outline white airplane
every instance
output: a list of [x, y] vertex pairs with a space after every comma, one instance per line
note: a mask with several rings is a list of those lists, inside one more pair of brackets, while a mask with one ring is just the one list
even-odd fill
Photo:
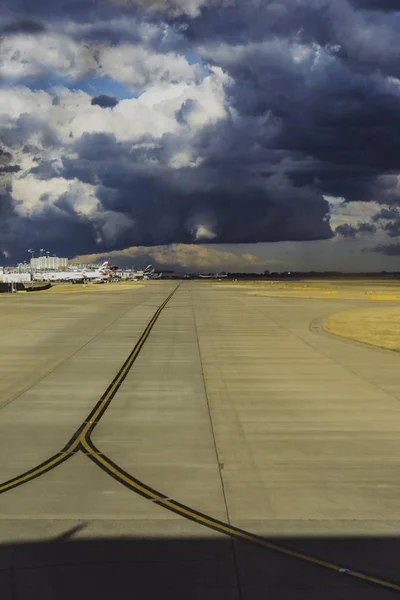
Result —
[[98, 280], [108, 277], [107, 266], [108, 268], [108, 262], [104, 262], [99, 269], [93, 271], [89, 271], [86, 269], [79, 271], [64, 271], [60, 272], [58, 271], [42, 273], [36, 273], [33, 278], [37, 280], [37, 279], [49, 281], [61, 281], [80, 282], [90, 280]]
[[154, 268], [153, 271], [148, 275], [144, 277], [144, 279], [148, 279], [153, 280], [160, 279], [162, 278], [162, 274], [161, 272], [157, 274], [154, 272]]
[[212, 278], [219, 279], [228, 277], [226, 272], [219, 272], [221, 273], [200, 274], [200, 278]]
[[154, 274], [154, 270], [151, 264], [144, 269], [145, 270], [138, 271], [134, 271], [132, 275], [134, 279], [149, 279]]
[[65, 271], [61, 272], [56, 271], [52, 272], [40, 273], [35, 273], [33, 277], [34, 280], [53, 281], [71, 281], [71, 282], [83, 280], [83, 271]]
[[99, 268], [93, 271], [89, 271], [85, 268], [82, 272], [83, 278], [86, 282], [88, 280], [97, 281], [103, 281], [110, 277], [110, 273], [108, 269], [108, 261], [105, 261]]
[[163, 273], [156, 274], [154, 268], [150, 268], [151, 266], [150, 264], [145, 270], [144, 272], [143, 279], [148, 280], [152, 280], [161, 278], [162, 274]]

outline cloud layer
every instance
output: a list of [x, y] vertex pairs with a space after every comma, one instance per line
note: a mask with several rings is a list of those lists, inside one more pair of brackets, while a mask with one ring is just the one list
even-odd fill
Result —
[[[25, 258], [27, 247], [45, 247], [68, 256], [107, 253], [137, 246], [154, 247], [170, 244], [226, 244], [331, 239], [335, 234], [329, 216], [335, 215], [337, 237], [384, 236], [374, 247], [388, 255], [389, 240], [400, 236], [400, 51], [400, 21], [394, 2], [367, 0], [247, 0], [113, 0], [76, 2], [62, 0], [10, 0], [5, 16], [0, 17], [0, 103], [2, 152], [0, 156], [1, 198], [1, 249], [16, 259]], [[341, 221], [328, 198], [340, 198], [343, 215], [349, 205], [360, 203], [380, 206], [379, 211], [356, 222]]]
[[251, 272], [273, 268], [279, 265], [279, 261], [260, 258], [250, 252], [233, 252], [223, 248], [190, 244], [172, 244], [168, 246], [159, 245], [151, 247], [137, 246], [126, 248], [121, 251], [114, 251], [103, 254], [93, 254], [78, 256], [74, 259], [74, 263], [92, 263], [107, 259], [115, 261], [121, 266], [130, 266], [138, 261], [142, 263], [155, 263], [159, 269], [181, 269], [198, 271], [209, 269], [218, 271], [222, 269], [233, 271], [237, 270]]

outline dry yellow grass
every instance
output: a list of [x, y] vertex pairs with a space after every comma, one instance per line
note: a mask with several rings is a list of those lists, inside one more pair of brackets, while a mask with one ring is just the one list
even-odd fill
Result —
[[223, 282], [219, 282], [215, 285], [243, 290], [243, 291], [255, 296], [271, 296], [316, 299], [327, 299], [381, 301], [393, 301], [400, 300], [400, 280], [382, 281], [360, 280], [356, 281], [346, 280], [305, 280], [296, 282], [284, 281], [269, 281]]
[[363, 309], [350, 310], [332, 315], [325, 320], [323, 326], [324, 330], [328, 332], [339, 336], [379, 347], [396, 351], [400, 351], [400, 307], [394, 307]]

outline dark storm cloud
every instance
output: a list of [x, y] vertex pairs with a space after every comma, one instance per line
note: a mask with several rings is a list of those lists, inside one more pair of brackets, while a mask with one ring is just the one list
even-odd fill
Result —
[[96, 15], [96, 18], [80, 27], [72, 28], [71, 35], [77, 41], [85, 41], [90, 45], [99, 43], [108, 46], [117, 46], [125, 43], [140, 44], [155, 51], [162, 52], [174, 51], [183, 52], [190, 49], [190, 45], [178, 28], [172, 23], [168, 24], [163, 21], [152, 20], [136, 14], [131, 10], [116, 13], [112, 13], [107, 16]]
[[3, 184], [0, 194], [0, 252], [8, 251], [16, 246], [15, 236], [11, 226], [12, 223], [15, 222], [14, 215], [13, 200], [11, 194], [11, 185], [4, 186]]
[[357, 233], [357, 229], [355, 227], [348, 224], [344, 224], [339, 226], [336, 228], [336, 234], [340, 235], [345, 238], [353, 238], [355, 237]]
[[0, 253], [8, 252], [18, 246], [18, 239], [16, 236], [16, 227], [19, 220], [16, 216], [15, 211], [15, 205], [11, 194], [12, 188], [10, 170], [13, 160], [12, 154], [0, 147]]
[[373, 217], [373, 221], [385, 220], [400, 219], [400, 212], [399, 208], [395, 207], [391, 207], [389, 208], [385, 208], [383, 209]]
[[[322, 67], [317, 65], [310, 71], [311, 64], [298, 65], [290, 56], [291, 50], [287, 43], [276, 41], [264, 47], [255, 47], [240, 54], [223, 57], [218, 61], [234, 79], [234, 83], [229, 90], [234, 107], [242, 114], [255, 117], [268, 116], [258, 134], [261, 143], [268, 143], [270, 148], [275, 147], [310, 155], [329, 164], [348, 166], [381, 170], [400, 168], [400, 94], [398, 88], [389, 86], [383, 79], [377, 76], [356, 75], [345, 65], [336, 61], [328, 62]], [[275, 120], [275, 136], [268, 139], [267, 134]]]
[[91, 105], [97, 105], [103, 108], [111, 108], [115, 107], [118, 103], [119, 102], [117, 98], [103, 94], [92, 98], [91, 103]]
[[0, 166], [0, 173], [14, 173], [20, 171], [20, 166], [16, 165], [9, 165], [7, 166]]
[[383, 231], [390, 237], [395, 238], [400, 237], [400, 208], [397, 206], [393, 206], [388, 208], [384, 208], [373, 217], [373, 221], [379, 223]]
[[[11, 185], [6, 193], [0, 193], [0, 252], [5, 251], [9, 254], [11, 264], [26, 258], [28, 248], [34, 248], [43, 247], [44, 242], [46, 247], [62, 256], [71, 256], [71, 250], [86, 252], [90, 248], [96, 248], [96, 231], [90, 220], [69, 210], [65, 207], [46, 206], [40, 213], [33, 216], [21, 216], [16, 212], [14, 203], [11, 196]], [[71, 245], [71, 235], [74, 239]], [[45, 198], [42, 202], [45, 206]]]
[[187, 39], [202, 46], [206, 42], [218, 40], [232, 44], [258, 42], [267, 39], [290, 39], [308, 44], [316, 42], [341, 60], [361, 69], [381, 68], [387, 72], [399, 72], [399, 66], [396, 62], [400, 51], [397, 42], [400, 24], [398, 19], [389, 12], [377, 11], [372, 16], [370, 11], [353, 5], [345, 0], [284, 0], [260, 3], [256, 0], [249, 0], [245, 2], [236, 2], [229, 5], [223, 10], [217, 10], [213, 5], [205, 6], [199, 18], [193, 20], [186, 17], [180, 17], [185, 26], [182, 30]]
[[33, 134], [38, 134], [44, 147], [59, 146], [59, 141], [56, 132], [49, 124], [27, 113], [23, 113], [17, 118], [9, 120], [8, 124], [0, 128], [0, 139], [4, 145], [12, 148], [23, 145], [26, 147], [25, 143]]
[[0, 166], [4, 166], [4, 167], [9, 165], [11, 160], [12, 160], [12, 154], [3, 148], [0, 148]]
[[380, 11], [399, 11], [399, 4], [398, 0], [350, 0], [351, 4], [355, 7], [364, 9]]
[[52, 161], [46, 160], [41, 160], [37, 159], [38, 164], [30, 169], [30, 174], [34, 175], [38, 179], [45, 180], [57, 177], [59, 176], [59, 169], [57, 165], [57, 161], [53, 160]]
[[[127, 42], [149, 44], [155, 49], [167, 51], [176, 48], [183, 48], [187, 46], [180, 27], [173, 22], [168, 25], [163, 18], [146, 14], [145, 6], [129, 5], [122, 5], [116, 6], [104, 0], [35, 0], [9, 0], [8, 13], [15, 18], [11, 21], [9, 16], [3, 27], [15, 27], [15, 33], [24, 33], [17, 30], [17, 22], [37, 23], [39, 27], [44, 21], [48, 30], [54, 27], [61, 31], [64, 22], [69, 22], [69, 34], [75, 40], [114, 46]], [[151, 31], [149, 25], [153, 25]], [[0, 14], [0, 25], [2, 20]]]
[[94, 17], [103, 11], [110, 14], [110, 11], [105, 7], [103, 3], [96, 0], [36, 0], [34, 3], [29, 0], [13, 0], [8, 3], [8, 13], [15, 14], [23, 15], [27, 21], [34, 17], [39, 18], [48, 19], [54, 17], [71, 17], [75, 19], [82, 19], [87, 20], [90, 16]]
[[373, 234], [377, 231], [377, 227], [374, 224], [366, 222], [358, 225], [357, 228], [358, 233], [364, 235], [362, 234], [369, 235]]
[[387, 244], [389, 245], [382, 244], [377, 246], [372, 250], [375, 252], [381, 253], [387, 256], [400, 256], [400, 243], [395, 243], [397, 244]]
[[[295, 188], [285, 176], [275, 175], [265, 181], [253, 183], [248, 179], [243, 179], [243, 172], [237, 169], [235, 174], [229, 166], [226, 171], [220, 164], [217, 168], [209, 164], [203, 167], [172, 170], [167, 167], [169, 155], [168, 136], [155, 152], [160, 165], [158, 169], [143, 168], [145, 152], [150, 158], [154, 151], [138, 148], [137, 152], [131, 149], [131, 144], [118, 144], [113, 136], [85, 134], [74, 146], [79, 158], [64, 160], [63, 176], [70, 179], [78, 176], [99, 183], [98, 196], [104, 210], [115, 211], [122, 214], [133, 223], [121, 236], [118, 242], [121, 248], [127, 243], [145, 245], [167, 244], [172, 242], [215, 241], [223, 243], [240, 243], [264, 241], [319, 239], [332, 236], [327, 218], [328, 204], [318, 193], [307, 187]], [[202, 237], [200, 227], [211, 233], [210, 238]]]
[[358, 235], [371, 235], [377, 232], [377, 227], [371, 223], [365, 222], [357, 225], [358, 226], [353, 226], [349, 224], [343, 224], [338, 226], [335, 231], [336, 234], [348, 239], [354, 238]]
[[20, 170], [20, 166], [12, 163], [13, 158], [11, 153], [0, 147], [0, 178], [2, 173], [4, 174], [17, 172]]
[[397, 219], [391, 222], [386, 223], [383, 227], [383, 229], [389, 236], [390, 237], [400, 237], [400, 218]]
[[[388, 82], [377, 73], [355, 73], [349, 65], [338, 59], [326, 60], [325, 54], [297, 63], [290, 57], [290, 47], [284, 39], [245, 49], [240, 53], [236, 50], [216, 53], [214, 62], [224, 67], [235, 82], [228, 89], [230, 100], [239, 113], [255, 126], [252, 131], [253, 142], [257, 142], [259, 155], [266, 149], [280, 151], [284, 149], [287, 174], [295, 184], [308, 184], [328, 195], [342, 196], [348, 200], [373, 200], [391, 203], [399, 198], [396, 184], [379, 177], [384, 171], [400, 171], [400, 95], [398, 86]], [[298, 156], [309, 157], [308, 164], [301, 165]], [[212, 51], [208, 55], [212, 61]], [[222, 152], [221, 157], [228, 156]]]
[[[145, 42], [150, 49], [191, 49], [193, 56], [201, 55], [206, 63], [222, 68], [232, 79], [224, 85], [227, 101], [236, 114], [193, 133], [189, 123], [200, 101], [188, 98], [174, 114], [182, 132], [162, 136], [155, 147], [118, 142], [107, 134], [85, 134], [73, 144], [78, 158], [63, 155], [61, 172], [54, 162], [42, 160], [30, 172], [43, 179], [60, 176], [95, 185], [100, 205], [96, 222], [77, 213], [72, 197], [64, 195], [45, 211], [22, 221], [47, 239], [45, 221], [49, 232], [56, 223], [60, 245], [69, 243], [70, 252], [83, 254], [139, 244], [146, 245], [196, 241], [220, 243], [324, 239], [332, 236], [327, 216], [329, 207], [322, 195], [342, 196], [347, 201], [376, 201], [389, 206], [380, 212], [387, 234], [399, 236], [396, 217], [386, 217], [384, 211], [400, 203], [396, 173], [400, 171], [400, 85], [387, 76], [400, 76], [400, 19], [389, 12], [396, 6], [392, 2], [365, 0], [296, 0], [231, 2], [207, 1], [196, 17], [175, 13], [159, 3], [160, 11], [144, 14], [145, 4], [126, 3], [117, 7], [107, 2], [59, 0], [14, 0], [10, 10], [48, 23], [69, 20], [73, 38], [114, 45], [126, 42]], [[23, 145], [33, 133], [41, 133], [46, 146], [57, 145], [57, 137], [50, 126], [23, 115], [0, 133], [8, 146]], [[188, 148], [193, 158], [203, 160], [197, 168], [173, 169], [168, 165], [173, 155]], [[107, 238], [99, 224], [111, 212], [126, 221], [116, 239]], [[376, 226], [366, 222], [356, 227], [346, 224], [335, 229], [337, 234], [347, 238], [375, 233]], [[109, 96], [99, 96], [90, 102], [103, 107], [111, 106]], [[129, 17], [129, 27], [123, 24], [122, 16]], [[150, 136], [141, 142], [154, 142]]]
[[3, 34], [38, 34], [43, 32], [47, 29], [43, 23], [32, 20], [26, 19], [24, 20], [19, 20], [11, 22], [0, 28], [0, 35]]

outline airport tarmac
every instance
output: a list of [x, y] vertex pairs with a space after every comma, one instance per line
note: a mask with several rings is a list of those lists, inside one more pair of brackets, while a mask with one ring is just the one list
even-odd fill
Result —
[[320, 321], [329, 314], [361, 305], [353, 300], [259, 297], [209, 282], [174, 282], [160, 281], [122, 290], [56, 294], [46, 292], [0, 296], [0, 567], [0, 598], [14, 600], [157, 598], [160, 594], [177, 598], [276, 599], [386, 599], [400, 592], [400, 437], [400, 354], [336, 338], [323, 332]]

